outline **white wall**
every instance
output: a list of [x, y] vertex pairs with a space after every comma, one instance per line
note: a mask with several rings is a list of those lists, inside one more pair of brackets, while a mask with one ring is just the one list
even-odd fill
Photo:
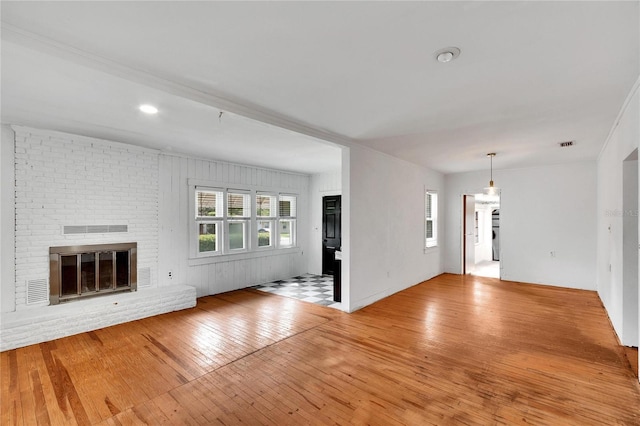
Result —
[[8, 126], [1, 126], [0, 154], [0, 275], [0, 286], [1, 312], [11, 312], [15, 310], [15, 274], [14, 231], [15, 227], [14, 216], [15, 209], [14, 196], [14, 131]]
[[637, 347], [639, 339], [639, 318], [638, 314], [639, 280], [638, 268], [639, 264], [639, 252], [638, 239], [639, 235], [638, 220], [638, 198], [639, 194], [638, 179], [638, 152], [634, 151], [633, 156], [634, 160], [627, 160], [623, 162], [623, 266], [623, 326], [622, 339], [623, 345]]
[[628, 340], [623, 331], [623, 195], [623, 161], [639, 146], [640, 134], [640, 94], [638, 93], [639, 79], [631, 92], [616, 121], [603, 149], [598, 158], [597, 225], [598, 250], [597, 255], [597, 289], [607, 311], [615, 330], [623, 343]]
[[[596, 228], [595, 202], [596, 180], [596, 167], [594, 162], [586, 162], [511, 170], [494, 170], [494, 181], [501, 190], [500, 217], [501, 277], [505, 280], [553, 285], [574, 288], [595, 290]], [[461, 274], [461, 194], [481, 192], [488, 179], [488, 173], [484, 171], [447, 175], [444, 182], [447, 194], [445, 213], [447, 217], [445, 232], [446, 238], [445, 271]]]
[[[307, 272], [308, 222], [308, 203], [309, 177], [305, 175], [220, 162], [164, 154], [160, 156], [160, 184], [159, 215], [160, 219], [159, 280], [160, 285], [186, 284], [196, 287], [198, 297], [229, 291], [279, 279], [285, 279]], [[293, 249], [274, 250], [197, 259], [190, 259], [190, 237], [189, 206], [191, 195], [189, 181], [197, 181], [199, 185], [221, 188], [262, 190], [297, 194], [298, 226], [298, 247]]]
[[309, 265], [308, 272], [314, 274], [322, 274], [322, 218], [323, 214], [322, 197], [332, 195], [341, 195], [342, 181], [342, 175], [340, 170], [332, 173], [315, 174], [310, 176], [309, 202], [310, 208], [309, 214], [310, 222], [310, 231], [308, 253]]
[[[441, 246], [424, 250], [424, 194], [425, 188], [439, 191], [439, 236], [443, 237], [443, 223], [445, 218], [442, 199], [443, 179], [441, 174], [384, 154], [364, 148], [350, 147], [350, 173], [347, 177], [349, 189], [345, 187], [343, 178], [343, 198], [349, 198], [348, 217], [343, 216], [343, 222], [348, 221], [349, 276], [350, 280], [349, 310], [352, 311], [442, 273], [441, 258]], [[343, 174], [348, 173], [343, 166]], [[343, 259], [343, 277], [345, 264]]]

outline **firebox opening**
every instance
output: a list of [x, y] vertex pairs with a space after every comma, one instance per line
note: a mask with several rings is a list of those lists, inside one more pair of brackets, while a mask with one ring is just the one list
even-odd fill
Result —
[[50, 303], [53, 304], [88, 297], [110, 294], [116, 292], [137, 290], [137, 243], [112, 244], [54, 247], [50, 247]]

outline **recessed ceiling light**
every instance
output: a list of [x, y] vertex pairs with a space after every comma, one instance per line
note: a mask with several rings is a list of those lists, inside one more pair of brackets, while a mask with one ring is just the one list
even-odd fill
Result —
[[460, 49], [456, 47], [448, 47], [439, 50], [435, 52], [435, 57], [438, 62], [445, 63], [450, 62], [457, 58], [460, 54]]
[[140, 111], [141, 111], [147, 114], [154, 114], [158, 113], [158, 109], [155, 106], [147, 104], [144, 104], [139, 106]]

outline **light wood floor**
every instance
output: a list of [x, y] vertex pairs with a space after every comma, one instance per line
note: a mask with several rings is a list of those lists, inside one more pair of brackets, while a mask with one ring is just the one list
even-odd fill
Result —
[[16, 350], [1, 353], [1, 424], [99, 424], [108, 425], [145, 424], [332, 424], [421, 425], [466, 424], [589, 425], [640, 424], [640, 390], [596, 293], [504, 282], [489, 278], [442, 275], [349, 315], [333, 309], [252, 290], [243, 290], [199, 299], [197, 307]]

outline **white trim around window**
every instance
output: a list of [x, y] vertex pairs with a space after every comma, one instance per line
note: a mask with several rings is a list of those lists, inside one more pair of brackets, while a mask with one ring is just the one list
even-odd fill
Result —
[[190, 263], [198, 264], [208, 259], [212, 261], [217, 257], [242, 255], [252, 257], [259, 253], [266, 254], [270, 252], [276, 254], [297, 248], [297, 194], [281, 193], [277, 191], [264, 191], [244, 188], [238, 189], [204, 185], [189, 180], [190, 192], [189, 215]]
[[425, 238], [425, 249], [429, 249], [438, 246], [438, 223], [437, 219], [438, 213], [438, 194], [436, 190], [425, 189], [424, 198], [425, 230], [424, 234]]
[[292, 247], [296, 246], [297, 222], [297, 196], [292, 194], [280, 194], [278, 198], [279, 199], [278, 212], [278, 243], [279, 247]]

